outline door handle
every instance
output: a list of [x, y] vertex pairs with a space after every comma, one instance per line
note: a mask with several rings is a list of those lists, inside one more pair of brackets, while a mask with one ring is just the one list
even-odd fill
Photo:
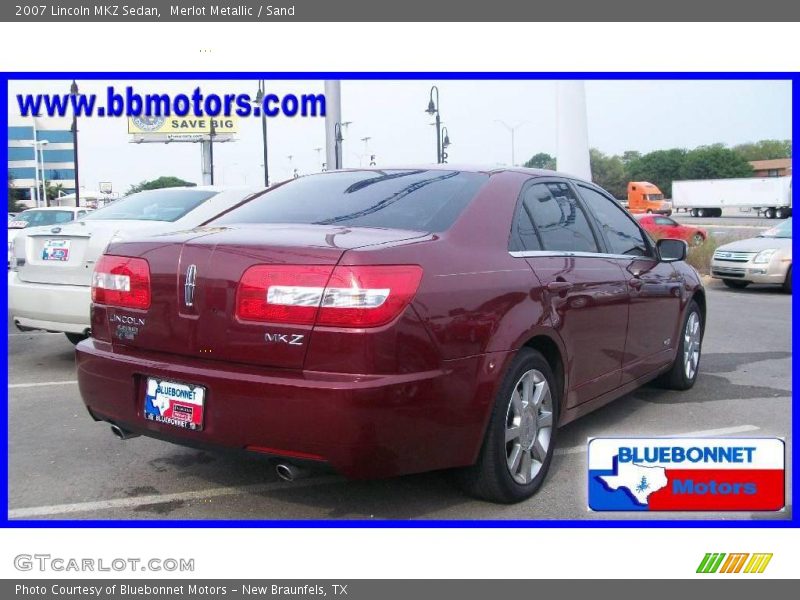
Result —
[[546, 287], [549, 291], [557, 293], [562, 293], [566, 292], [570, 290], [574, 287], [573, 283], [566, 281], [562, 281], [556, 280], [548, 283]]
[[629, 286], [637, 290], [641, 289], [643, 285], [643, 281], [641, 279], [637, 278], [631, 278], [628, 282]]

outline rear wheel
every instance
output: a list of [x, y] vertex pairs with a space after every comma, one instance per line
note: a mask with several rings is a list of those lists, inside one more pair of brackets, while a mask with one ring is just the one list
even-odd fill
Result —
[[765, 212], [765, 214], [766, 218], [770, 219], [774, 219], [776, 216], [776, 210], [773, 208], [768, 208]]
[[540, 353], [530, 348], [523, 348], [514, 360], [498, 393], [477, 464], [463, 470], [461, 474], [462, 484], [467, 492], [482, 499], [500, 503], [512, 503], [524, 500], [533, 495], [542, 485], [552, 460], [558, 414], [558, 388], [551, 367]]
[[729, 279], [723, 279], [723, 284], [732, 289], [743, 289], [747, 287], [750, 282], [746, 281], [735, 280]]
[[699, 366], [703, 334], [704, 329], [702, 319], [702, 314], [697, 303], [693, 299], [689, 305], [681, 332], [680, 340], [676, 357], [670, 369], [657, 379], [657, 383], [664, 388], [681, 391], [690, 389], [696, 382]]
[[792, 293], [792, 270], [791, 266], [788, 270], [786, 277], [782, 286], [783, 290], [788, 293]]
[[69, 333], [65, 333], [65, 335], [70, 342], [75, 345], [84, 340], [90, 336], [83, 334]]
[[782, 208], [782, 207], [777, 209], [776, 214], [777, 218], [782, 219], [784, 219], [788, 217], [788, 209]]
[[707, 216], [707, 212], [706, 209], [702, 208], [698, 208], [700, 209], [697, 209], [697, 213], [696, 216], [699, 217], [705, 217]]

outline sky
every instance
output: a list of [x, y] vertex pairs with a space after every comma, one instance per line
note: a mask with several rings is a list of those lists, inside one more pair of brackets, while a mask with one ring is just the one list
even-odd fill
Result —
[[[447, 127], [451, 143], [448, 162], [495, 166], [511, 164], [511, 135], [498, 119], [515, 128], [515, 161], [519, 165], [538, 152], [556, 153], [556, 83], [552, 81], [485, 81], [388, 80], [382, 81], [342, 81], [342, 120], [353, 122], [344, 132], [344, 167], [368, 165], [367, 154], [375, 153], [379, 167], [436, 162], [434, 119], [425, 113], [432, 85], [438, 85], [443, 125]], [[762, 139], [791, 139], [791, 83], [786, 81], [645, 81], [586, 81], [589, 145], [611, 155], [630, 150], [643, 152], [672, 147], [688, 148], [720, 142], [731, 145]], [[95, 190], [100, 182], [111, 181], [115, 192], [124, 192], [134, 183], [170, 174], [201, 184], [200, 144], [189, 143], [130, 144], [125, 118], [95, 118], [79, 120], [80, 187]], [[301, 174], [319, 171], [325, 153], [314, 150], [324, 146], [324, 118], [279, 117], [268, 120], [270, 181], [287, 179], [296, 168]], [[214, 146], [216, 183], [227, 186], [256, 185], [263, 180], [261, 123], [259, 118], [240, 118], [237, 140]], [[132, 84], [139, 93], [190, 93], [197, 85], [204, 92], [256, 94], [257, 81], [78, 81], [82, 93], [98, 92], [104, 99], [107, 85], [120, 89]], [[16, 93], [65, 93], [72, 81], [12, 81], [9, 85], [9, 122], [18, 114]], [[267, 81], [267, 90], [279, 95], [323, 92], [323, 81]]]

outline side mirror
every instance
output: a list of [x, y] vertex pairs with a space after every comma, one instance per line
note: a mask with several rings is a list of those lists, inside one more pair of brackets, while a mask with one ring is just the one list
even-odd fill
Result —
[[659, 239], [656, 245], [661, 262], [673, 262], [685, 260], [688, 252], [688, 245], [685, 241], [673, 239]]

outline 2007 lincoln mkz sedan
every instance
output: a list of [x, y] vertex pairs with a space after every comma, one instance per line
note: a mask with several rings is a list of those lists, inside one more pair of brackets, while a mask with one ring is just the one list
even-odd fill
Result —
[[551, 172], [522, 169], [463, 169], [444, 165], [411, 169], [359, 169], [306, 176], [275, 187], [197, 229], [111, 243], [93, 272], [91, 338], [76, 346], [80, 391], [93, 418], [108, 422], [121, 438], [141, 434], [191, 446], [241, 449], [274, 457], [287, 474], [309, 462], [321, 463], [353, 478], [380, 477], [458, 467], [468, 492], [493, 501], [512, 502], [527, 498], [541, 486], [553, 456], [557, 428], [654, 379], [670, 389], [688, 390], [697, 376], [705, 318], [705, 295], [696, 271], [684, 262], [687, 247], [684, 241], [660, 240], [657, 246], [611, 196], [593, 184]]

